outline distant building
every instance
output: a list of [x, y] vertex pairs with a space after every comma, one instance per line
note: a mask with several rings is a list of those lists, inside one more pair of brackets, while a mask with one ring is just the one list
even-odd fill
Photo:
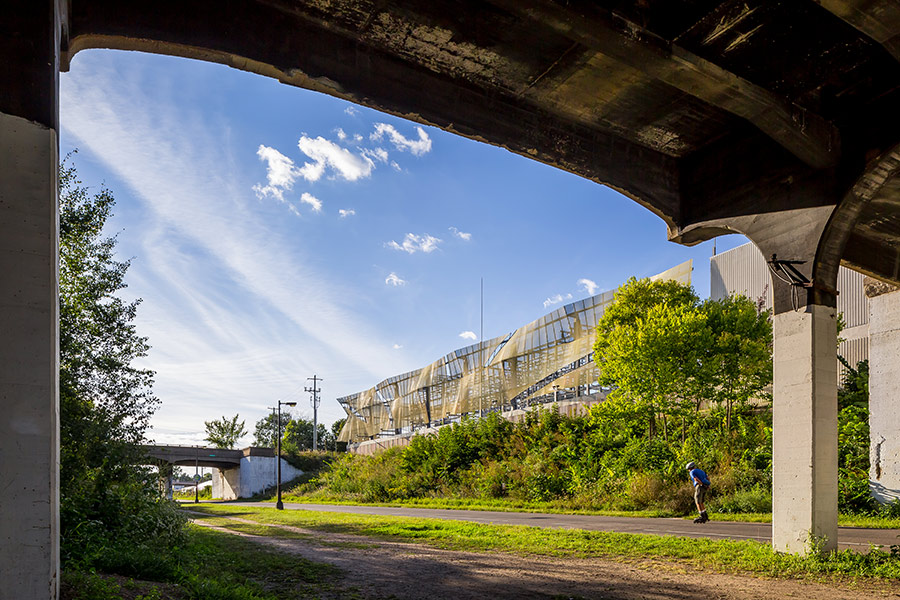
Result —
[[[613, 290], [565, 305], [508, 334], [455, 350], [434, 362], [419, 369], [390, 377], [367, 390], [337, 399], [348, 415], [338, 440], [351, 443], [350, 450], [363, 451], [354, 445], [378, 439], [372, 446], [382, 448], [399, 444], [416, 430], [435, 427], [458, 421], [465, 415], [499, 412], [513, 420], [527, 407], [539, 404], [557, 402], [561, 409], [574, 413], [606, 396], [597, 384], [598, 370], [593, 361], [593, 346], [597, 321], [613, 300]], [[693, 262], [687, 261], [650, 279], [669, 279], [690, 284]]]

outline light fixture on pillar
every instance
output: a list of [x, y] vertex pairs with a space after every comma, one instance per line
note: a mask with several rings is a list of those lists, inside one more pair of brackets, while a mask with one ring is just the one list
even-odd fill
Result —
[[279, 400], [277, 403], [278, 412], [277, 421], [277, 428], [278, 432], [277, 437], [277, 450], [276, 454], [277, 474], [276, 480], [277, 496], [276, 509], [281, 510], [284, 508], [281, 495], [281, 435], [281, 406], [283, 405], [292, 407], [296, 406], [297, 402], [283, 402]]

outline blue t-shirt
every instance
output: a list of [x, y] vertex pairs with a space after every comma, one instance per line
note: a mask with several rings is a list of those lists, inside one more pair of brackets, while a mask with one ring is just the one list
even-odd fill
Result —
[[689, 473], [692, 482], [695, 487], [698, 485], [696, 480], [699, 480], [702, 484], [706, 486], [710, 486], [710, 482], [706, 473], [702, 470], [698, 468], [693, 468]]

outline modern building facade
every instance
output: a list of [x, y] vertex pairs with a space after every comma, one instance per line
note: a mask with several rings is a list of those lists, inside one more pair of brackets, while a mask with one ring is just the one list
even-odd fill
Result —
[[[532, 405], [593, 395], [602, 392], [597, 384], [598, 370], [593, 361], [593, 348], [597, 321], [614, 299], [613, 290], [565, 305], [510, 333], [458, 349], [419, 369], [390, 377], [367, 390], [337, 399], [348, 415], [339, 439], [352, 445], [378, 438], [390, 438], [409, 433], [416, 429], [432, 427], [457, 421], [466, 415], [482, 415], [492, 412], [512, 413]], [[687, 261], [651, 278], [675, 280], [687, 284], [691, 282], [692, 261]]]

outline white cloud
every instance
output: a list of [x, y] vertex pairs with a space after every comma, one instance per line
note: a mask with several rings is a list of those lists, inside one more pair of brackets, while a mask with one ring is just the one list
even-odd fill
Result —
[[598, 288], [598, 284], [592, 280], [585, 278], [577, 280], [577, 284], [583, 287], [584, 290], [588, 295], [593, 296]]
[[339, 139], [343, 141], [347, 138], [347, 134], [344, 132], [342, 128], [336, 128], [335, 132], [338, 138]]
[[383, 163], [387, 163], [389, 156], [387, 151], [380, 147], [377, 147], [373, 149], [366, 149], [362, 150], [362, 154], [368, 157], [373, 158]]
[[566, 300], [570, 300], [574, 296], [570, 293], [564, 296], [560, 294], [557, 294], [546, 299], [543, 303], [544, 308], [548, 308], [550, 306], [554, 304], [560, 303]]
[[459, 230], [455, 227], [451, 226], [449, 229], [455, 236], [465, 241], [470, 241], [472, 237], [472, 233], [463, 232]]
[[374, 168], [374, 163], [371, 158], [360, 154], [355, 154], [333, 142], [320, 136], [313, 138], [303, 135], [298, 142], [298, 148], [312, 160], [298, 169], [298, 174], [308, 181], [313, 182], [319, 180], [329, 167], [336, 176], [348, 181], [355, 181], [369, 176]]
[[353, 137], [353, 142], [358, 143], [362, 142], [364, 138], [363, 137], [361, 134], [355, 134]]
[[426, 253], [430, 253], [438, 249], [437, 244], [443, 240], [425, 233], [421, 236], [411, 233], [407, 233], [402, 243], [394, 241], [387, 242], [384, 246], [397, 250], [413, 254], [418, 251]]
[[396, 287], [405, 285], [408, 281], [401, 279], [395, 272], [391, 272], [385, 280], [385, 284]]
[[301, 196], [300, 200], [304, 203], [310, 205], [313, 211], [317, 213], [321, 212], [322, 206], [322, 201], [305, 191]]
[[459, 337], [469, 340], [477, 340], [477, 336], [474, 332], [470, 331], [464, 331], [459, 334]]
[[339, 214], [340, 218], [345, 218], [349, 216], [352, 216], [356, 214], [356, 211], [353, 209], [339, 209]]
[[421, 156], [429, 152], [432, 147], [432, 141], [426, 132], [420, 127], [416, 128], [418, 135], [418, 140], [407, 138], [398, 132], [392, 125], [384, 123], [375, 123], [375, 130], [370, 136], [371, 140], [376, 141], [381, 140], [385, 134], [399, 151], [410, 151], [414, 156]]
[[[155, 392], [166, 400], [152, 421], [156, 431], [172, 437], [202, 430], [211, 409], [248, 415], [248, 422], [267, 413], [265, 397], [277, 397], [296, 386], [296, 373], [353, 372], [352, 377], [330, 389], [336, 396], [364, 388], [385, 374], [404, 370], [394, 354], [385, 357], [382, 333], [362, 319], [348, 301], [354, 284], [335, 271], [323, 272], [310, 257], [313, 252], [287, 233], [280, 233], [259, 209], [242, 178], [246, 176], [229, 152], [226, 117], [212, 112], [184, 111], [198, 101], [191, 85], [161, 85], [151, 69], [128, 69], [114, 53], [85, 54], [61, 80], [62, 126], [67, 144], [77, 145], [121, 183], [122, 194], [140, 210], [141, 222], [121, 247], [141, 257], [130, 272], [128, 293], [145, 297], [139, 316], [139, 331], [152, 339], [153, 351], [140, 365], [157, 371]], [[270, 180], [262, 183], [284, 190], [290, 179], [291, 163], [263, 150], [261, 160], [275, 159]], [[167, 82], [191, 80], [174, 62], [168, 62], [164, 77]], [[173, 246], [161, 253], [161, 239]], [[339, 406], [328, 417], [340, 417]]]
[[390, 166], [396, 170], [396, 171], [401, 172], [402, 170], [401, 166], [395, 161], [391, 161]]
[[284, 202], [284, 191], [292, 189], [294, 182], [300, 174], [300, 170], [296, 168], [292, 160], [275, 149], [261, 144], [256, 152], [259, 158], [267, 163], [267, 186], [256, 184], [253, 188], [259, 198], [270, 196]]
[[398, 350], [403, 348], [403, 346], [399, 344], [395, 344], [391, 347], [395, 350]]
[[349, 106], [345, 108], [344, 113], [350, 116], [355, 116], [359, 114], [359, 110], [357, 109], [353, 106]]

